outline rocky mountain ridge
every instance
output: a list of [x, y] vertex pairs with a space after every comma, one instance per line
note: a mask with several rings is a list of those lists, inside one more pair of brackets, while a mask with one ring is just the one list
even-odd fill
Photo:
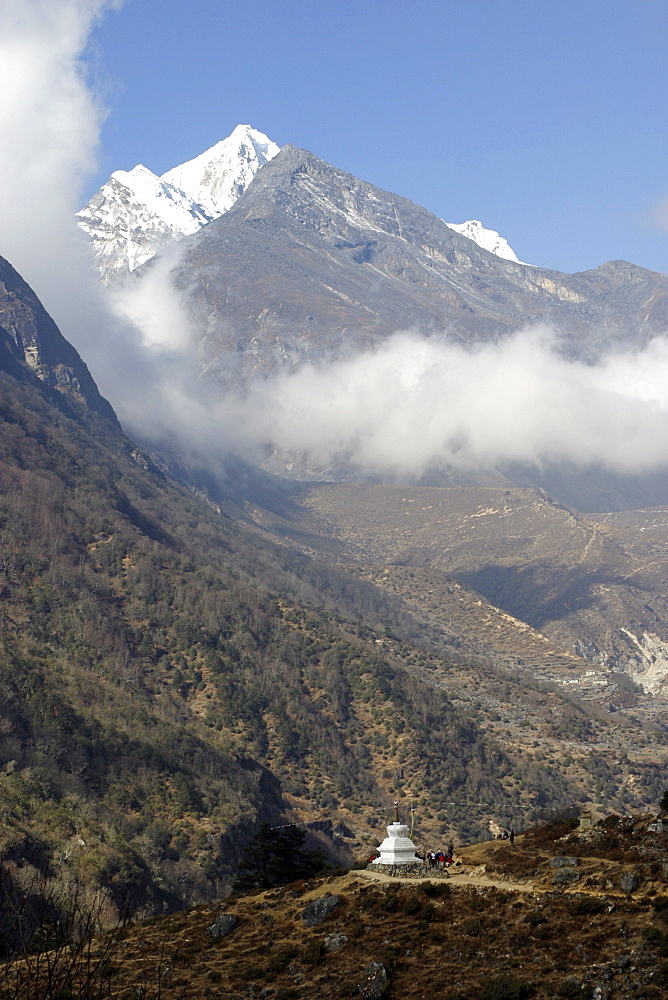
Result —
[[188, 290], [188, 303], [201, 335], [202, 363], [210, 375], [221, 377], [235, 359], [242, 370], [266, 371], [369, 346], [400, 330], [415, 330], [427, 336], [443, 336], [469, 344], [492, 340], [533, 324], [544, 323], [556, 330], [564, 354], [590, 361], [609, 350], [642, 346], [668, 326], [668, 278], [624, 262], [613, 262], [581, 274], [567, 275], [499, 258], [447, 226], [442, 220], [404, 198], [376, 188], [295, 147], [287, 146], [263, 169], [230, 211], [185, 241], [181, 262], [172, 274], [176, 285]]
[[[129, 171], [117, 170], [78, 213], [79, 224], [91, 239], [98, 267], [105, 282], [146, 262], [163, 247], [193, 233], [229, 210], [250, 183], [258, 170], [278, 153], [279, 147], [265, 135], [247, 125], [238, 125], [229, 136], [198, 156], [158, 176], [141, 164]], [[517, 261], [516, 255], [505, 239], [476, 220], [447, 225], [502, 258]]]

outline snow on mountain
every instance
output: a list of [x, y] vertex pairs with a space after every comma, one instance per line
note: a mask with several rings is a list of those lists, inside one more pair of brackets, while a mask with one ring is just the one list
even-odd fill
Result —
[[449, 228], [474, 241], [477, 245], [501, 258], [515, 262], [520, 262], [517, 256], [508, 243], [498, 232], [484, 227], [479, 220], [471, 220], [460, 224], [446, 223]]
[[185, 192], [207, 212], [211, 218], [216, 218], [228, 211], [250, 183], [260, 166], [272, 159], [279, 151], [280, 147], [263, 134], [245, 125], [238, 125], [228, 138], [218, 143], [197, 157], [162, 174], [162, 180]]
[[97, 257], [98, 267], [105, 282], [124, 270], [133, 270], [169, 243], [195, 232], [204, 225], [229, 210], [251, 181], [261, 166], [274, 157], [280, 148], [265, 135], [247, 125], [238, 125], [231, 135], [197, 157], [168, 171], [160, 177], [141, 164], [130, 171], [116, 171], [78, 214], [79, 224], [90, 237]]
[[108, 281], [115, 273], [126, 269], [133, 270], [154, 255], [157, 250], [174, 240], [193, 233], [212, 218], [183, 192], [166, 183], [141, 164], [129, 171], [116, 171], [78, 214], [79, 224], [91, 237], [103, 278]]

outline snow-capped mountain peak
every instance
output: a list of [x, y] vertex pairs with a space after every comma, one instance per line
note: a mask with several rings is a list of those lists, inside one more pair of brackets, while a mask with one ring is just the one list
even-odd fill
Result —
[[506, 240], [497, 231], [485, 228], [479, 220], [470, 220], [460, 224], [446, 223], [448, 227], [473, 241], [479, 246], [501, 258], [520, 263], [519, 259]]
[[262, 133], [246, 125], [238, 125], [229, 137], [219, 142], [198, 156], [162, 174], [162, 180], [185, 192], [215, 218], [229, 210], [240, 195], [252, 180], [260, 166], [272, 159], [279, 151], [279, 146]]
[[129, 171], [117, 170], [78, 214], [79, 223], [91, 238], [103, 280], [108, 281], [116, 274], [137, 268], [165, 245], [192, 233], [230, 209], [252, 180], [259, 168], [275, 156], [280, 148], [265, 135], [247, 125], [238, 125], [231, 135], [196, 157], [158, 176], [141, 163]]

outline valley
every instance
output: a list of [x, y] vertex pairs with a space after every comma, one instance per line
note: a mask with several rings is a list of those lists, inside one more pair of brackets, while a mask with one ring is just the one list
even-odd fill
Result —
[[[207, 224], [188, 208], [194, 228], [173, 246], [176, 231], [146, 222], [129, 278], [114, 228], [148, 209], [115, 186], [96, 205], [109, 215], [95, 238], [113, 237], [108, 286], [143, 288], [169, 245], [175, 253], [168, 288], [191, 327], [197, 403], [187, 378], [178, 389], [208, 432], [196, 447], [174, 427], [131, 437], [29, 285], [3, 260], [0, 272], [2, 704], [0, 735], [0, 853], [18, 898], [29, 901], [31, 880], [46, 875], [61, 894], [72, 884], [103, 898], [108, 921], [124, 912], [140, 920], [195, 905], [210, 907], [229, 892], [246, 844], [260, 825], [295, 823], [338, 864], [355, 866], [375, 848], [394, 798], [413, 805], [424, 840], [482, 841], [498, 826], [522, 830], [572, 806], [623, 815], [654, 810], [665, 788], [668, 757], [665, 467], [630, 474], [568, 463], [427, 464], [420, 475], [360, 467], [359, 454], [341, 447], [326, 457], [260, 437], [245, 450], [242, 425], [273, 379], [302, 371], [319, 373], [411, 326], [423, 340], [405, 339], [409, 354], [430, 342], [463, 344], [470, 359], [511, 339], [528, 322], [550, 322], [557, 341], [551, 363], [595, 367], [607, 350], [647, 349], [664, 324], [665, 278], [617, 261], [584, 275], [555, 275], [491, 252], [405, 199], [379, 190], [294, 147], [273, 150], [245, 131], [234, 143], [183, 166], [193, 208], [236, 177], [236, 200]], [[217, 418], [236, 399], [238, 452], [216, 438]], [[321, 428], [328, 428], [330, 397], [322, 392]], [[149, 182], [157, 191], [177, 176], [170, 172]], [[200, 190], [200, 166], [216, 184]]]

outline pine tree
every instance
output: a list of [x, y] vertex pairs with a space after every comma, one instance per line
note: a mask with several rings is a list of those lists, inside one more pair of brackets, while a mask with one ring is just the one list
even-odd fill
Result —
[[244, 892], [257, 888], [264, 889], [311, 877], [330, 867], [326, 853], [320, 849], [310, 850], [305, 847], [306, 831], [293, 824], [273, 828], [267, 823], [263, 823], [249, 842], [242, 856], [234, 883], [235, 891]]

